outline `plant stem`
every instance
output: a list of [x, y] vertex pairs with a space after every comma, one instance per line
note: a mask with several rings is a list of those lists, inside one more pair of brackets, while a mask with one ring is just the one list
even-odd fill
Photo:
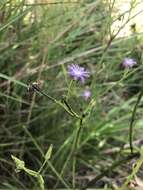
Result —
[[143, 95], [143, 89], [139, 94], [134, 108], [132, 114], [131, 120], [129, 128], [129, 142], [130, 146], [131, 154], [133, 153], [133, 124], [134, 122], [137, 109]]
[[66, 106], [71, 113], [76, 117], [80, 119], [80, 117], [72, 108], [69, 104], [66, 99], [63, 99], [63, 101]]
[[66, 96], [66, 100], [67, 102], [71, 93], [72, 87], [74, 83], [73, 79], [72, 81], [71, 79], [69, 86], [68, 87], [68, 91]]
[[45, 159], [42, 165], [38, 171], [39, 175], [41, 173], [44, 167], [47, 163], [47, 160]]
[[[64, 174], [67, 167], [68, 162], [69, 162], [73, 155], [73, 164], [76, 163], [75, 154], [77, 146], [79, 142], [80, 133], [83, 125], [83, 122], [84, 114], [83, 114], [80, 119], [80, 123], [78, 128], [76, 132], [74, 140], [73, 145], [69, 154], [62, 168], [60, 175], [61, 176]], [[73, 167], [73, 173], [72, 171], [73, 178], [74, 178], [75, 174], [75, 170], [76, 166], [74, 164]], [[55, 189], [56, 189], [59, 183], [59, 182], [58, 180], [54, 188]], [[72, 180], [73, 182], [74, 185], [75, 183], [74, 179]]]
[[80, 117], [77, 113], [73, 111], [69, 105], [67, 106], [66, 104], [66, 107], [59, 101], [49, 95], [41, 90], [36, 84], [32, 84], [32, 88], [38, 92], [46, 97], [50, 100], [52, 101], [63, 108], [64, 108], [64, 109], [68, 114], [77, 118], [81, 118]]
[[72, 175], [72, 181], [73, 189], [75, 189], [75, 180], [76, 166], [76, 153], [80, 138], [81, 130], [82, 130], [83, 122], [84, 114], [82, 114], [80, 121], [79, 127], [76, 134], [74, 146], [73, 153], [72, 151], [73, 156], [73, 160]]

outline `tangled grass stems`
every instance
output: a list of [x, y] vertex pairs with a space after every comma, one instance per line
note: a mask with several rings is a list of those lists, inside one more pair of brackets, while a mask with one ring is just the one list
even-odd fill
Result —
[[132, 159], [140, 156], [140, 153], [138, 152], [135, 153], [131, 154], [123, 158], [122, 158], [119, 160], [113, 163], [111, 166], [104, 170], [98, 175], [93, 179], [87, 183], [84, 187], [80, 188], [80, 190], [86, 190], [88, 188], [94, 186], [92, 185], [96, 185], [94, 184], [109, 173], [108, 172], [114, 171], [112, 170], [123, 164], [128, 162], [129, 160], [133, 160]]

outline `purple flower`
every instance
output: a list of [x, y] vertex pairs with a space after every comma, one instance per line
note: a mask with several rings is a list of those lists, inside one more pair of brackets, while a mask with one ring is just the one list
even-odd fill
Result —
[[131, 58], [126, 58], [124, 59], [122, 64], [124, 68], [131, 68], [138, 63], [133, 59]]
[[87, 100], [91, 97], [91, 91], [89, 89], [85, 89], [82, 95], [86, 101]]
[[68, 66], [68, 73], [74, 80], [78, 80], [82, 82], [83, 83], [86, 81], [84, 80], [90, 76], [90, 72], [86, 70], [85, 69], [84, 67], [80, 67], [80, 66], [76, 64], [72, 64]]

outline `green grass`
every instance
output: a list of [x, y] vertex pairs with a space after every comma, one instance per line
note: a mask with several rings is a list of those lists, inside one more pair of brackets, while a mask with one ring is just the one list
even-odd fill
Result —
[[[129, 125], [133, 109], [137, 99], [138, 94], [142, 88], [143, 74], [142, 51], [143, 35], [139, 32], [134, 32], [127, 37], [117, 38], [111, 32], [111, 25], [117, 18], [113, 18], [112, 13], [114, 10], [114, 2], [97, 0], [84, 0], [77, 3], [63, 3], [25, 6], [26, 1], [22, 0], [4, 0], [0, 2], [0, 120], [1, 126], [0, 135], [1, 139], [0, 144], [0, 189], [37, 189], [37, 184], [34, 178], [22, 172], [18, 173], [15, 172], [15, 165], [10, 155], [13, 155], [25, 162], [26, 167], [34, 171], [38, 171], [44, 162], [46, 153], [51, 144], [53, 145], [53, 150], [51, 158], [47, 162], [41, 172], [45, 182], [45, 189], [54, 188], [83, 187], [91, 177], [97, 176], [113, 164], [124, 158], [130, 154], [129, 145]], [[117, 181], [122, 185], [126, 176], [130, 175], [131, 164], [129, 161], [128, 164], [124, 163], [117, 166], [102, 179], [97, 183], [91, 184], [95, 188], [114, 188]], [[76, 113], [81, 116], [83, 112], [87, 112], [78, 136], [78, 131], [80, 127], [80, 122], [78, 118], [70, 116], [65, 109], [41, 94], [36, 93], [32, 90], [28, 90], [29, 85], [38, 80], [41, 89], [49, 95], [59, 101], [62, 101], [62, 97], [69, 94], [68, 103]], [[75, 82], [70, 87], [70, 79], [67, 73], [67, 65], [74, 63], [84, 66], [90, 70], [91, 76], [84, 85]], [[133, 140], [142, 139], [142, 102], [141, 101], [137, 111]], [[128, 70], [121, 68], [121, 63], [125, 57], [130, 57], [136, 59], [138, 63], [137, 67]], [[89, 101], [85, 101], [80, 95], [87, 85], [92, 91], [92, 96]], [[126, 23], [118, 30], [123, 30], [127, 23]], [[139, 143], [134, 149], [139, 151]], [[132, 12], [132, 6], [129, 12]]]

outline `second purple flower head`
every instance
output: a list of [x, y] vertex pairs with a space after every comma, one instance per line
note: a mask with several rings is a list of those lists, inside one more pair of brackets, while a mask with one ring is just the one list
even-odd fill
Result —
[[131, 68], [137, 64], [137, 63], [134, 59], [130, 58], [124, 58], [123, 63], [122, 64], [124, 68]]
[[83, 84], [85, 82], [86, 78], [88, 78], [90, 76], [90, 72], [85, 69], [84, 67], [80, 67], [80, 66], [76, 64], [72, 64], [68, 66], [68, 73], [74, 80], [81, 81]]
[[88, 88], [84, 90], [82, 94], [83, 98], [86, 100], [90, 99], [91, 97], [91, 92]]

